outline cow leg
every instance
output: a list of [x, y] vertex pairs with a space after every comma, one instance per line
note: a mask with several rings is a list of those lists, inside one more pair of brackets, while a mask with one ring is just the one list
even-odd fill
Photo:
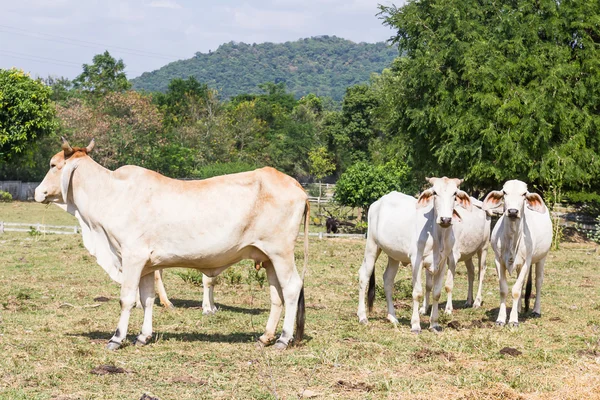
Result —
[[530, 262], [525, 262], [520, 271], [517, 278], [512, 290], [513, 304], [510, 315], [509, 321], [510, 325], [515, 326], [515, 327], [519, 325], [518, 318], [519, 307], [521, 302], [523, 286], [528, 274], [530, 266]]
[[497, 259], [495, 260], [499, 283], [500, 303], [498, 316], [496, 321], [496, 325], [503, 326], [506, 322], [506, 297], [508, 293], [508, 287], [506, 275], [506, 268]]
[[205, 315], [209, 315], [213, 314], [217, 312], [217, 308], [214, 302], [214, 286], [215, 278], [202, 274], [203, 290], [203, 302], [202, 300], [203, 314]]
[[430, 321], [430, 330], [435, 331], [441, 331], [441, 328], [438, 322], [439, 316], [439, 302], [441, 295], [443, 280], [445, 273], [446, 266], [446, 262], [442, 262], [440, 269], [434, 274], [433, 280], [434, 286], [433, 285], [432, 303], [432, 307]]
[[487, 245], [478, 253], [479, 269], [479, 281], [477, 295], [473, 304], [473, 308], [477, 308], [481, 306], [482, 302], [482, 297], [483, 283], [487, 267], [486, 261], [487, 253]]
[[168, 298], [167, 295], [162, 277], [163, 269], [154, 272], [154, 282], [158, 292], [161, 305], [168, 309], [173, 309], [174, 307]]
[[447, 259], [448, 263], [448, 268], [445, 286], [445, 290], [447, 294], [447, 300], [445, 310], [446, 315], [451, 315], [453, 310], [452, 296], [452, 292], [454, 284], [454, 279], [456, 267], [456, 261], [459, 257], [452, 255]]
[[303, 286], [303, 282], [298, 273], [295, 266], [293, 250], [291, 250], [289, 259], [279, 258], [271, 258], [283, 296], [285, 308], [285, 315], [281, 334], [275, 343], [274, 348], [280, 350], [285, 349], [293, 338], [294, 326], [296, 319], [299, 296]]
[[541, 317], [541, 290], [543, 281], [545, 258], [535, 263], [536, 269], [536, 279], [535, 283], [536, 291], [536, 296], [534, 306], [532, 312], [532, 317], [537, 318]]
[[384, 289], [386, 297], [388, 312], [387, 319], [395, 325], [399, 324], [396, 315], [393, 300], [393, 294], [394, 282], [399, 266], [399, 261], [395, 260], [388, 256], [388, 264], [383, 276], [384, 282]]
[[413, 310], [411, 320], [411, 332], [417, 334], [421, 332], [419, 306], [423, 296], [423, 292], [421, 278], [421, 269], [422, 259], [420, 255], [411, 258], [411, 262], [413, 269], [413, 274], [412, 278], [413, 290], [412, 294], [413, 296]]
[[139, 289], [144, 315], [143, 323], [141, 332], [137, 337], [135, 343], [137, 345], [146, 345], [152, 336], [153, 329], [152, 328], [152, 320], [153, 308], [155, 297], [153, 274], [148, 274], [140, 278]]
[[426, 282], [426, 286], [425, 295], [423, 300], [423, 304], [420, 310], [420, 314], [422, 315], [426, 315], [428, 309], [431, 304], [431, 293], [433, 286], [433, 274], [429, 271], [426, 268], [425, 272]]
[[467, 299], [465, 305], [467, 307], [471, 307], [473, 304], [473, 294], [474, 272], [474, 265], [472, 257], [471, 259], [464, 260], [467, 270], [468, 282]]
[[139, 267], [130, 263], [125, 263], [124, 259], [123, 268], [124, 279], [121, 286], [120, 297], [121, 312], [117, 328], [114, 334], [106, 347], [110, 350], [115, 350], [121, 347], [123, 341], [126, 337], [127, 333], [130, 314], [136, 303], [136, 297], [138, 293], [141, 271], [143, 267], [143, 264]]
[[377, 257], [381, 254], [381, 249], [376, 244], [372, 237], [368, 236], [365, 248], [364, 256], [362, 264], [359, 270], [359, 297], [357, 314], [360, 324], [367, 324], [368, 322], [366, 311], [365, 300], [367, 288], [371, 275], [374, 273], [374, 268]]
[[273, 264], [269, 261], [262, 263], [266, 271], [270, 289], [271, 305], [269, 317], [267, 323], [265, 332], [259, 339], [260, 343], [267, 345], [271, 344], [275, 339], [275, 335], [278, 323], [280, 319], [283, 308], [283, 295]]

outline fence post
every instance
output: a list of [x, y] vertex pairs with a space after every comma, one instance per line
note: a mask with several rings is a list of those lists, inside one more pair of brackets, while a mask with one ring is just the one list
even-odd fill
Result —
[[319, 237], [318, 235], [319, 240], [322, 240], [323, 238], [323, 232], [319, 232]]
[[4, 222], [2, 221], [0, 221], [0, 234], [3, 234], [4, 232]]

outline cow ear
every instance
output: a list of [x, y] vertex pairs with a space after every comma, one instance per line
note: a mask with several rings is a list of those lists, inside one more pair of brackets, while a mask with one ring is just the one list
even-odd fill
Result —
[[452, 217], [454, 221], [461, 222], [462, 222], [462, 219], [460, 215], [455, 208], [454, 210], [453, 208], [453, 213]]
[[492, 191], [487, 195], [483, 202], [483, 209], [487, 211], [488, 210], [494, 209], [498, 207], [501, 203], [503, 201], [504, 193], [501, 191]]
[[428, 189], [424, 191], [423, 191], [419, 197], [416, 206], [418, 208], [426, 207], [430, 202], [431, 201], [434, 194], [434, 193], [433, 189]]
[[71, 160], [67, 161], [62, 169], [61, 178], [61, 192], [63, 197], [63, 201], [68, 205], [68, 195], [69, 189], [73, 174], [78, 165], [78, 159], [74, 159], [76, 160]]
[[541, 213], [545, 213], [546, 211], [546, 207], [540, 195], [535, 193], [531, 193], [527, 192], [526, 195], [526, 199], [527, 207], [532, 210]]
[[472, 203], [469, 195], [465, 192], [461, 190], [458, 190], [455, 197], [458, 204], [465, 209], [469, 211], [473, 210], [472, 209]]

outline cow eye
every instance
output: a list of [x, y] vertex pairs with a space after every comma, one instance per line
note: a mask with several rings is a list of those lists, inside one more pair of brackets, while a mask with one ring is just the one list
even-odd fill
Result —
[[52, 168], [56, 167], [56, 164], [51, 164], [50, 167]]
[[437, 195], [437, 192], [434, 190], [432, 191], [434, 196]]

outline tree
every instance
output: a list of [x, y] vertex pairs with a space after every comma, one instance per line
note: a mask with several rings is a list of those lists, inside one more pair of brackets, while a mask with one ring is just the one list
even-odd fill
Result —
[[327, 150], [323, 145], [312, 149], [308, 154], [310, 167], [310, 173], [316, 178], [319, 183], [318, 211], [320, 214], [321, 208], [320, 202], [322, 194], [322, 179], [326, 176], [336, 170], [336, 166], [331, 157], [327, 152]]
[[201, 114], [210, 94], [210, 90], [206, 84], [202, 84], [193, 77], [186, 79], [177, 78], [170, 82], [166, 93], [157, 93], [155, 96], [155, 102], [159, 105], [165, 116], [164, 120], [167, 125], [177, 126], [196, 121], [201, 118]]
[[466, 178], [466, 185], [491, 188], [508, 179], [518, 178], [545, 189], [558, 182], [551, 175], [560, 176], [560, 184], [571, 189], [599, 188], [600, 159], [597, 155], [600, 151], [600, 23], [600, 9], [597, 2], [516, 0], [508, 2], [465, 0], [431, 0], [410, 2], [401, 8], [380, 6], [385, 23], [397, 31], [394, 40], [401, 54], [385, 77], [390, 95], [382, 103], [389, 111], [388, 135], [401, 137], [411, 150], [411, 163], [417, 175], [441, 174]]
[[131, 84], [127, 79], [125, 72], [125, 65], [122, 59], [117, 60], [111, 56], [107, 50], [102, 54], [98, 54], [93, 57], [93, 62], [91, 65], [83, 64], [83, 72], [73, 80], [74, 88], [91, 92], [97, 94], [104, 94], [108, 92], [121, 92], [130, 89]]
[[385, 164], [376, 166], [366, 162], [358, 162], [347, 169], [336, 183], [336, 187], [334, 195], [334, 199], [342, 205], [353, 207], [360, 207], [364, 209], [363, 218], [365, 221], [370, 205], [384, 195], [392, 191], [410, 192], [412, 189], [409, 184], [409, 174], [410, 170], [407, 165], [400, 162], [393, 163], [391, 162]]
[[37, 140], [53, 132], [57, 126], [55, 119], [55, 110], [50, 98], [52, 91], [39, 80], [34, 80], [22, 71], [16, 69], [4, 70], [0, 69], [0, 164], [9, 161], [15, 156], [22, 153]]

